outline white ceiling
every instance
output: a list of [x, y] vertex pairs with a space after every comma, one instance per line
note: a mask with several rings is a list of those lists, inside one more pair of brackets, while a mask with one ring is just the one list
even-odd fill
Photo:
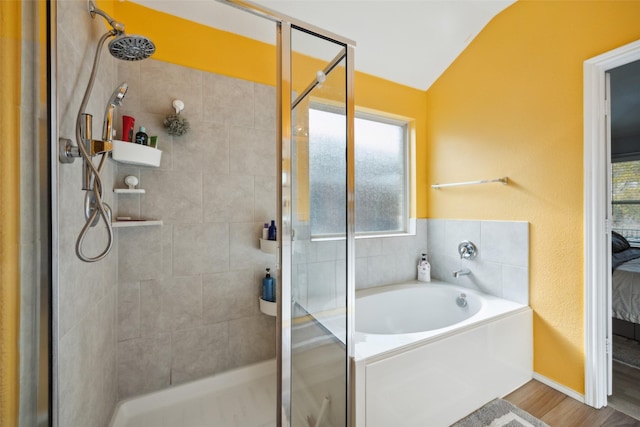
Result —
[[[427, 90], [494, 16], [514, 2], [514, 0], [288, 0], [255, 0], [256, 3], [350, 39], [356, 42], [355, 64], [357, 70], [422, 90]], [[275, 25], [268, 21], [213, 0], [130, 0], [136, 3], [196, 22], [270, 43], [275, 43]]]

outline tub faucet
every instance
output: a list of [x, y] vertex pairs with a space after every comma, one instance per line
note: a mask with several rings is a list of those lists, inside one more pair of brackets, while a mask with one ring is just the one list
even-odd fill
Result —
[[452, 274], [454, 278], [458, 278], [460, 276], [466, 275], [470, 275], [471, 273], [471, 271], [470, 270], [465, 268], [466, 269], [461, 269], [453, 272]]

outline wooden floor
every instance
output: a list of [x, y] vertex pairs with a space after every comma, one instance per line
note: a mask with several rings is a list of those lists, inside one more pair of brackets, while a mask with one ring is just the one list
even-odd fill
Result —
[[503, 398], [541, 420], [552, 427], [612, 427], [619, 426], [640, 427], [640, 421], [614, 409], [609, 406], [598, 410], [577, 401], [554, 389], [535, 380], [532, 381]]
[[613, 366], [613, 394], [608, 399], [608, 405], [637, 419], [640, 419], [640, 369], [634, 368], [622, 363], [616, 362], [614, 359]]

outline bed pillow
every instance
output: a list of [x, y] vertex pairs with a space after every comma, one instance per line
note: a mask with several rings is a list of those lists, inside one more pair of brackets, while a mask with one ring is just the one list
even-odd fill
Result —
[[618, 233], [614, 231], [612, 231], [612, 252], [614, 253], [618, 253], [630, 248], [630, 244], [629, 243], [623, 236]]

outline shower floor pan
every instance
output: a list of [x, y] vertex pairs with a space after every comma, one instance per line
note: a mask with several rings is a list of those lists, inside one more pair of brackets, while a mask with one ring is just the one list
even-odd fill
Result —
[[275, 360], [271, 360], [155, 392], [123, 400], [116, 407], [109, 427], [190, 427], [213, 426], [220, 427], [253, 426], [257, 427], [276, 426], [276, 369]]

